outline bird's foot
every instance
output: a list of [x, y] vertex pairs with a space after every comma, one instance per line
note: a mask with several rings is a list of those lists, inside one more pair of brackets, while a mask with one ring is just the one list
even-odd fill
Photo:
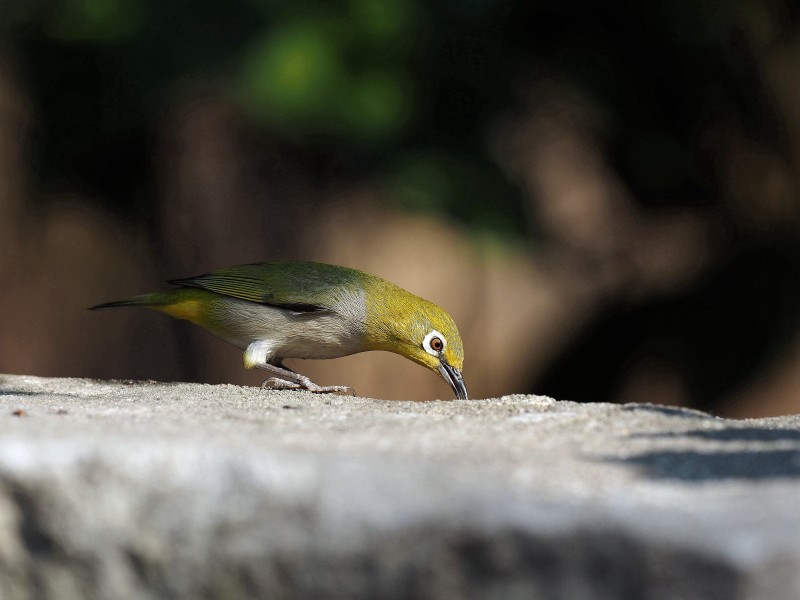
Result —
[[298, 383], [285, 380], [276, 377], [272, 377], [263, 381], [261, 385], [262, 388], [282, 390], [292, 390], [301, 389], [303, 386]]
[[313, 393], [332, 393], [355, 396], [355, 390], [348, 386], [321, 386], [302, 376], [298, 376], [304, 381], [291, 381], [275, 377], [271, 377], [262, 382], [262, 388], [282, 390], [299, 390], [304, 389]]

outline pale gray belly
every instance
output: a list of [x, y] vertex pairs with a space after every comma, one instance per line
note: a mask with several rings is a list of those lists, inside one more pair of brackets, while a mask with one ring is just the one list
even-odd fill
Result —
[[340, 357], [363, 351], [363, 320], [358, 315], [328, 311], [296, 314], [282, 309], [226, 297], [224, 302], [212, 311], [207, 328], [210, 332], [242, 349], [257, 340], [268, 341], [274, 358], [310, 358], [323, 359]]

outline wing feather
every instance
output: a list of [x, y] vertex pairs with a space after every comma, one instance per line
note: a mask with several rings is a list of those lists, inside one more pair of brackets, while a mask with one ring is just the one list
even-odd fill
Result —
[[298, 313], [310, 313], [330, 310], [334, 308], [334, 301], [341, 290], [352, 286], [360, 272], [348, 268], [316, 263], [278, 262], [269, 262], [244, 265], [223, 269], [195, 277], [171, 280], [169, 283], [184, 287], [205, 289], [219, 294], [257, 303], [281, 308]]

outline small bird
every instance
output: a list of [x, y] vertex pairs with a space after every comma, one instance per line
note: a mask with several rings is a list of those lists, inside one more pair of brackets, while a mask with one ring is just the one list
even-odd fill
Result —
[[193, 323], [244, 350], [244, 367], [263, 369], [271, 375], [262, 386], [280, 389], [305, 389], [312, 392], [355, 393], [349, 386], [322, 386], [284, 366], [283, 358], [330, 359], [372, 350], [391, 351], [439, 373], [459, 399], [467, 399], [467, 390], [462, 375], [464, 354], [462, 340], [453, 320], [444, 309], [381, 278], [352, 268], [312, 262], [265, 262], [231, 267], [194, 277], [169, 281], [178, 288], [92, 306], [91, 310], [123, 306], [144, 306]]

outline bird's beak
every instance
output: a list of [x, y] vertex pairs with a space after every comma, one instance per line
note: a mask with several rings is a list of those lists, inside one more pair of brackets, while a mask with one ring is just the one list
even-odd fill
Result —
[[458, 399], [464, 400], [468, 399], [467, 391], [461, 371], [444, 361], [442, 361], [439, 367], [439, 371], [444, 380], [449, 384], [455, 393]]

